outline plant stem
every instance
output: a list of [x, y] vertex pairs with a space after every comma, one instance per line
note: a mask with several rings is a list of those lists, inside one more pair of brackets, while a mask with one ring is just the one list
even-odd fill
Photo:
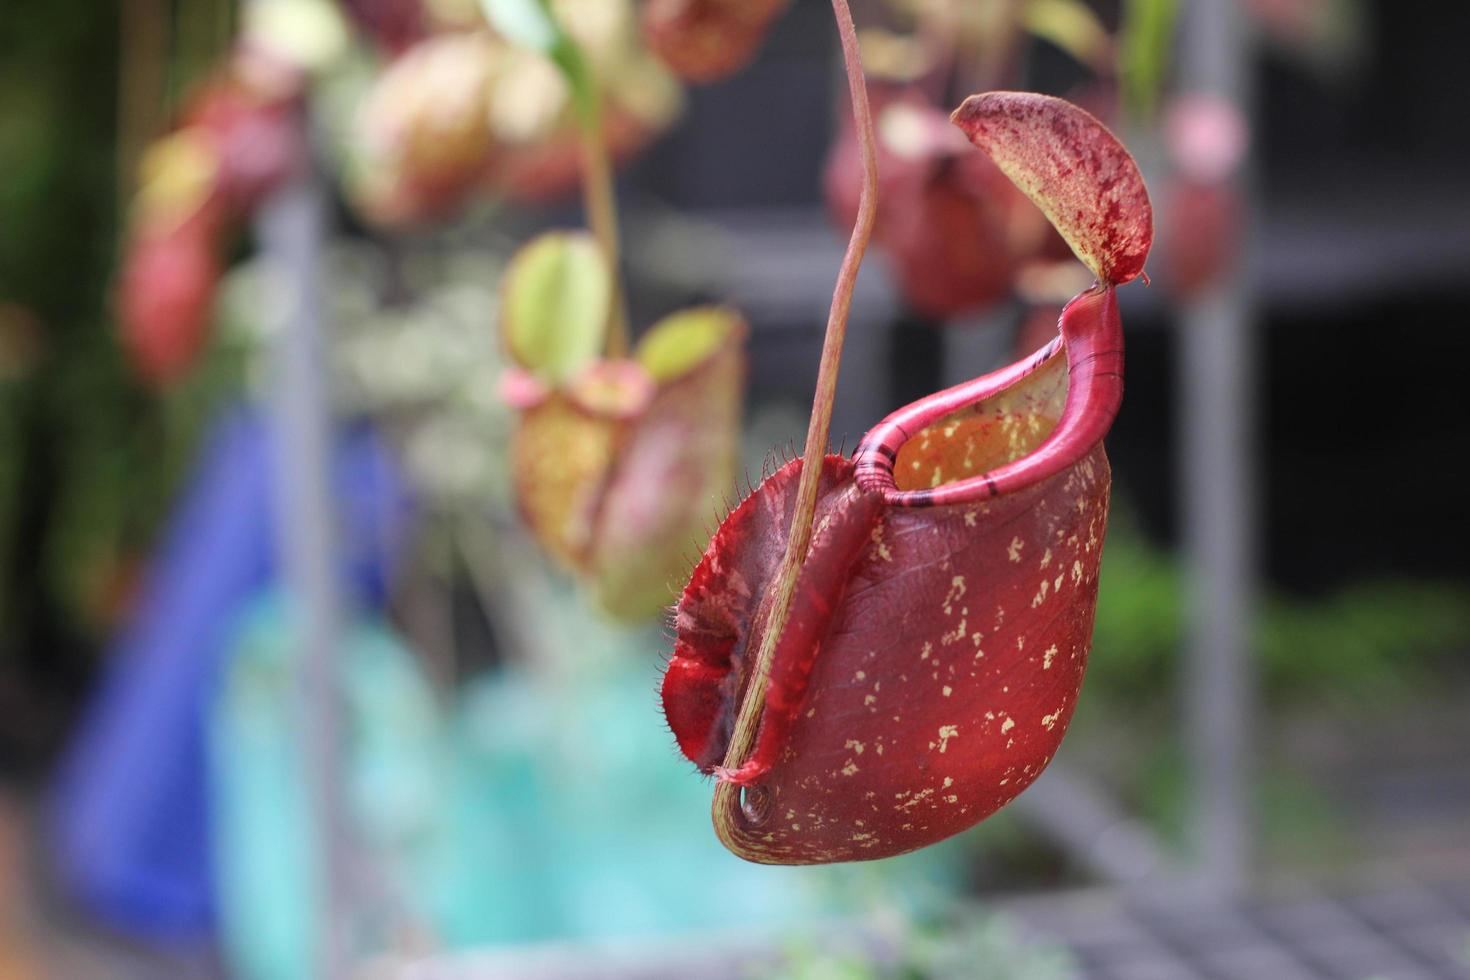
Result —
[[603, 125], [603, 105], [597, 77], [580, 46], [559, 22], [551, 0], [520, 0], [513, 2], [482, 0], [482, 9], [498, 32], [518, 45], [544, 54], [560, 69], [570, 89], [573, 108], [580, 132], [581, 178], [586, 221], [607, 261], [613, 292], [607, 326], [606, 352], [609, 357], [625, 357], [631, 344], [622, 278], [618, 220], [612, 172]]
[[[810, 544], [817, 493], [827, 449], [839, 367], [852, 297], [861, 262], [870, 240], [876, 218], [877, 166], [873, 125], [855, 29], [847, 0], [831, 0], [839, 32], [861, 152], [863, 178], [857, 218], [835, 285], [822, 352], [815, 394], [787, 546], [771, 594], [773, 598], [754, 667], [724, 761], [725, 770], [739, 769], [755, 742], [775, 647], [787, 621], [798, 578]], [[716, 815], [720, 813], [720, 789], [728, 800], [733, 798], [733, 784], [723, 783], [717, 788]]]
[[574, 87], [581, 89], [577, 96], [577, 110], [581, 131], [582, 185], [586, 219], [604, 254], [611, 276], [613, 292], [608, 324], [607, 353], [609, 357], [624, 357], [630, 348], [630, 332], [620, 269], [621, 259], [619, 223], [611, 166], [602, 123], [602, 100], [589, 70], [579, 56], [578, 72], [584, 77], [573, 81]]

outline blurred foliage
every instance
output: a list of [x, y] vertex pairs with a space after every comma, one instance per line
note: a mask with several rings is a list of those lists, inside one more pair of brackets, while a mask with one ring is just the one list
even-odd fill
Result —
[[1124, 107], [1134, 118], [1142, 120], [1151, 118], [1158, 105], [1168, 67], [1178, 9], [1178, 0], [1124, 0], [1118, 57]]
[[[1354, 839], [1348, 815], [1328, 797], [1320, 785], [1302, 778], [1302, 773], [1267, 767], [1255, 780], [1253, 818], [1258, 850], [1269, 866], [1335, 865], [1353, 856]], [[1134, 784], [1128, 788], [1127, 802], [1164, 839], [1172, 843], [1183, 854], [1193, 842], [1191, 761], [1177, 739], [1156, 740], [1152, 752], [1136, 766]]]
[[763, 964], [753, 976], [778, 980], [947, 980], [961, 976], [970, 980], [1059, 980], [1076, 975], [1076, 964], [1065, 948], [1022, 937], [1009, 920], [999, 915], [982, 915], [945, 922], [903, 926], [889, 942], [891, 949], [881, 952], [829, 947], [812, 941], [790, 944], [780, 965]]
[[[1074, 725], [1087, 759], [1084, 764], [1117, 787], [1126, 805], [1182, 850], [1191, 842], [1191, 761], [1179, 736], [1180, 685], [1186, 639], [1188, 582], [1177, 556], [1151, 545], [1128, 518], [1126, 506], [1116, 500], [1102, 570], [1094, 643], [1085, 690]], [[1290, 596], [1268, 591], [1259, 597], [1253, 643], [1266, 717], [1296, 718], [1335, 713], [1352, 726], [1375, 714], [1402, 712], [1435, 689], [1453, 689], [1445, 682], [1468, 676], [1460, 662], [1470, 643], [1470, 588], [1454, 584], [1386, 580], [1362, 583], [1322, 597]], [[1257, 826], [1263, 855], [1297, 866], [1334, 863], [1353, 853], [1352, 830], [1324, 790], [1277, 753], [1266, 753], [1255, 781]], [[1041, 845], [1031, 835], [989, 838], [1011, 862]]]
[[[1274, 702], [1310, 702], [1332, 695], [1359, 703], [1391, 703], [1435, 682], [1470, 645], [1470, 588], [1453, 584], [1386, 579], [1361, 583], [1324, 598], [1299, 598], [1267, 592], [1260, 600], [1254, 639], [1265, 697]], [[1178, 681], [1179, 655], [1185, 641], [1187, 583], [1176, 557], [1147, 543], [1128, 519], [1123, 506], [1115, 506], [1102, 569], [1093, 656], [1089, 664], [1088, 690], [1120, 703], [1147, 704], [1167, 697]]]
[[104, 627], [126, 591], [132, 554], [147, 537], [174, 474], [171, 451], [189, 440], [172, 426], [172, 414], [146, 397], [125, 375], [109, 325], [107, 290], [117, 228], [115, 202], [116, 24], [114, 8], [77, 0], [44, 4], [7, 4], [0, 23], [0, 206], [0, 300], [25, 309], [35, 326], [27, 361], [0, 374], [0, 590], [0, 656], [12, 670], [20, 653], [37, 669], [73, 676], [83, 667], [91, 639]]
[[[384, 423], [401, 454], [422, 504], [432, 514], [463, 509], [507, 511], [510, 506], [506, 468], [511, 414], [496, 392], [503, 363], [497, 332], [498, 306], [496, 296], [504, 257], [484, 248], [464, 248], [447, 239], [428, 241], [422, 249], [404, 252], [361, 241], [341, 240], [330, 245], [323, 258], [324, 292], [328, 299], [326, 317], [332, 328], [333, 397], [341, 413], [372, 416]], [[259, 353], [270, 342], [261, 312], [268, 308], [268, 268], [260, 257], [238, 264], [224, 280], [219, 318], [223, 343]], [[266, 375], [258, 355], [249, 379], [258, 389]]]

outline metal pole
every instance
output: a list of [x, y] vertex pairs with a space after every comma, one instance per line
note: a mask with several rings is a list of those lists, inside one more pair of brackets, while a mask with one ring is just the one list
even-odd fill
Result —
[[[1177, 372], [1182, 381], [1180, 430], [1184, 543], [1191, 594], [1184, 698], [1194, 781], [1192, 813], [1199, 882], [1208, 896], [1225, 899], [1240, 893], [1246, 882], [1251, 853], [1251, 738], [1253, 709], [1251, 643], [1256, 538], [1256, 477], [1252, 452], [1255, 392], [1254, 297], [1245, 262], [1238, 259], [1235, 268], [1220, 277], [1220, 284], [1182, 309]], [[1249, 118], [1249, 60], [1245, 27], [1237, 0], [1196, 0], [1186, 8], [1179, 64], [1185, 91], [1224, 99]], [[1239, 173], [1244, 225], [1249, 226], [1250, 181]]]
[[347, 977], [348, 963], [343, 930], [349, 897], [347, 882], [347, 822], [340, 790], [343, 763], [340, 658], [343, 615], [336, 522], [331, 481], [332, 422], [327, 380], [320, 262], [324, 237], [324, 196], [316, 179], [306, 175], [277, 192], [266, 205], [257, 223], [258, 238], [268, 263], [275, 343], [274, 388], [278, 552], [289, 597], [297, 652], [298, 728], [317, 865], [310, 893], [315, 913], [315, 976], [325, 980]]

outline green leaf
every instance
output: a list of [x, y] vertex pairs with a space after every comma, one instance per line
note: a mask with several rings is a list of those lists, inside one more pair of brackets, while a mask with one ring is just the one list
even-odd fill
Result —
[[1177, 0], [1125, 0], [1118, 54], [1124, 104], [1135, 117], [1145, 120], [1152, 115], [1157, 105], [1168, 64], [1178, 10]]
[[635, 356], [644, 369], [658, 382], [670, 381], [690, 371], [745, 331], [744, 319], [733, 310], [719, 307], [700, 307], [676, 312], [661, 320], [650, 329], [639, 342]]
[[508, 269], [502, 287], [502, 330], [510, 355], [524, 367], [553, 383], [561, 384], [596, 359], [603, 346], [612, 299], [612, 280], [603, 254], [592, 236], [579, 232], [552, 232], [539, 236], [517, 252]]

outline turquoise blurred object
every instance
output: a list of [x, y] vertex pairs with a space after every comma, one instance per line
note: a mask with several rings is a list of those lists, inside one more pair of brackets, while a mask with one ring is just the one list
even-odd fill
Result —
[[458, 722], [456, 825], [446, 852], [442, 917], [450, 947], [559, 939], [614, 939], [763, 924], [772, 926], [810, 920], [828, 907], [819, 881], [796, 870], [759, 868], [741, 861], [723, 849], [709, 828], [709, 789], [674, 752], [653, 708], [649, 670], [620, 665], [597, 671], [596, 680], [576, 681], [552, 691], [532, 678], [513, 673], [485, 679], [466, 692]]
[[[246, 980], [295, 980], [312, 975], [317, 902], [314, 875], [317, 866], [299, 735], [301, 702], [291, 618], [286, 600], [271, 594], [243, 615], [208, 735], [218, 909], [223, 945], [234, 975]], [[354, 882], [369, 914], [385, 908], [398, 921], [421, 919], [421, 898], [432, 890], [428, 857], [439, 830], [438, 808], [445, 796], [442, 731], [433, 695], [411, 654], [385, 625], [361, 620], [347, 631], [342, 652], [342, 694], [347, 733], [343, 790], [353, 825]]]
[[[660, 634], [612, 627], [570, 593], [551, 589], [543, 598], [550, 615], [542, 643], [576, 655], [543, 669], [495, 671], [467, 683], [447, 717], [437, 716], [434, 698], [413, 657], [384, 625], [361, 624], [352, 631], [343, 660], [349, 735], [347, 786], [361, 860], [381, 887], [364, 893], [374, 907], [353, 910], [360, 936], [418, 935], [438, 950], [568, 941], [653, 940], [704, 931], [754, 930], [774, 936], [839, 914], [870, 910], [871, 898], [891, 907], [908, 897], [934, 907], [954, 898], [963, 862], [943, 847], [876, 865], [828, 868], [772, 868], [745, 863], [722, 849], [709, 826], [710, 787], [677, 752], [655, 703]], [[294, 980], [311, 974], [312, 866], [298, 746], [292, 734], [292, 683], [287, 620], [279, 600], [262, 604], [243, 627], [212, 730], [221, 911], [230, 963], [243, 980]]]
[[870, 910], [875, 901], [916, 912], [945, 905], [959, 893], [964, 865], [961, 842], [873, 865], [819, 868], [777, 868], [748, 864], [719, 845], [710, 823], [711, 782], [698, 776], [679, 752], [663, 720], [657, 696], [660, 655], [668, 643], [658, 629], [628, 629], [611, 624], [582, 602], [573, 589], [553, 585], [524, 596], [524, 611], [548, 657], [538, 670], [505, 671], [479, 678], [466, 687], [454, 720], [455, 796], [452, 828], [446, 838], [436, 915], [449, 948], [543, 941], [646, 940], [705, 931], [767, 931], [773, 935], [845, 913]]

